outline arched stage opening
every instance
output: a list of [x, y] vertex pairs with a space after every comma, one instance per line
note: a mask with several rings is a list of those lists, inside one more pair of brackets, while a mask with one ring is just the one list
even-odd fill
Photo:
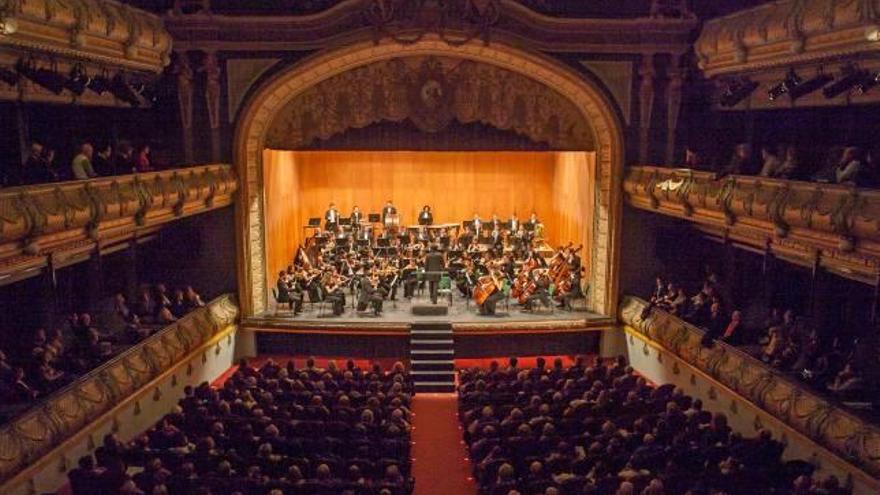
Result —
[[[523, 50], [497, 39], [487, 45], [475, 41], [456, 47], [432, 36], [411, 44], [365, 40], [317, 54], [274, 75], [252, 93], [239, 115], [234, 144], [235, 162], [242, 186], [236, 214], [239, 291], [244, 316], [256, 315], [267, 308], [272, 271], [283, 261], [283, 248], [296, 238], [302, 218], [320, 212], [289, 212], [273, 216], [268, 210], [277, 202], [302, 206], [312, 202], [323, 209], [333, 193], [316, 193], [326, 181], [317, 162], [333, 159], [352, 167], [363, 166], [363, 157], [377, 150], [347, 150], [343, 152], [304, 151], [310, 143], [383, 122], [412, 122], [424, 133], [440, 132], [450, 121], [479, 124], [514, 133], [541, 145], [546, 151], [517, 153], [505, 149], [486, 152], [454, 151], [443, 161], [440, 152], [374, 156], [374, 170], [381, 171], [384, 163], [395, 162], [391, 189], [382, 189], [381, 194], [395, 194], [420, 175], [435, 182], [453, 162], [470, 170], [471, 177], [483, 176], [489, 172], [510, 180], [535, 182], [536, 170], [545, 171], [536, 187], [550, 191], [528, 200], [545, 218], [560, 219], [559, 212], [573, 208], [568, 204], [552, 207], [555, 187], [567, 186], [565, 194], [581, 205], [579, 222], [549, 222], [553, 229], [585, 244], [590, 286], [588, 309], [600, 314], [614, 315], [617, 302], [617, 266], [623, 160], [623, 133], [618, 114], [603, 89], [571, 68], [536, 53]], [[465, 209], [479, 208], [482, 216], [507, 206], [508, 197], [484, 204], [464, 205]], [[420, 186], [423, 195], [439, 199], [446, 189], [433, 183]], [[463, 202], [480, 189], [480, 179], [467, 181]], [[361, 200], [355, 193], [337, 201], [344, 209]], [[277, 165], [288, 170], [283, 180], [271, 172]], [[360, 88], [360, 93], [345, 93], [341, 88]], [[278, 226], [283, 223], [291, 224], [286, 234]], [[510, 212], [502, 210], [497, 212], [504, 217]]]

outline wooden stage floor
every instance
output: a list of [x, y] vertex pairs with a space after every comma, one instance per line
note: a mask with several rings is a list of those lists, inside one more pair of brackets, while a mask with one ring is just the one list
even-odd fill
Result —
[[[352, 307], [352, 300], [348, 298], [345, 314], [333, 316], [329, 304], [322, 308], [319, 304], [306, 304], [302, 313], [296, 316], [285, 308], [276, 313], [274, 309], [244, 320], [244, 326], [252, 330], [269, 331], [299, 331], [305, 333], [406, 334], [413, 324], [448, 324], [457, 332], [475, 333], [538, 333], [545, 331], [549, 333], [594, 331], [608, 328], [614, 321], [609, 317], [587, 311], [582, 302], [572, 311], [555, 308], [551, 311], [544, 307], [532, 312], [526, 312], [512, 299], [508, 307], [503, 301], [497, 305], [497, 314], [493, 316], [481, 316], [473, 302], [455, 296], [446, 316], [424, 316], [412, 314], [411, 305], [431, 305], [426, 293], [410, 301], [400, 298], [395, 302], [386, 301], [381, 316], [373, 316], [372, 311], [359, 313]], [[437, 305], [448, 305], [448, 299], [441, 298]]]

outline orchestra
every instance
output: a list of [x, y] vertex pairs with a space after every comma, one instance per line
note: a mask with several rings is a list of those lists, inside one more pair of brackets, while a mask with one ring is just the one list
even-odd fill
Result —
[[448, 277], [450, 287], [475, 305], [480, 315], [495, 315], [497, 303], [509, 297], [526, 312], [534, 311], [539, 304], [548, 308], [557, 307], [572, 311], [572, 302], [585, 296], [581, 283], [584, 271], [579, 254], [582, 247], [575, 248], [572, 243], [551, 250], [542, 237], [543, 226], [534, 211], [526, 222], [520, 222], [514, 212], [505, 223], [495, 212], [485, 223], [476, 212], [471, 220], [455, 224], [435, 225], [430, 205], [425, 205], [418, 214], [417, 225], [401, 226], [397, 209], [389, 199], [380, 212], [381, 227], [365, 220], [358, 206], [354, 206], [348, 219], [341, 218], [335, 204], [330, 203], [324, 217], [325, 229], [317, 231], [298, 248], [291, 265], [279, 274], [276, 286], [277, 300], [299, 314], [307, 297], [310, 302], [322, 302], [332, 309], [332, 315], [339, 316], [345, 312], [347, 292], [352, 296], [352, 306], [361, 314], [371, 311], [374, 316], [381, 316], [385, 301], [396, 301], [399, 288], [405, 299], [411, 301], [422, 288], [427, 288], [431, 304], [437, 304], [440, 281]]

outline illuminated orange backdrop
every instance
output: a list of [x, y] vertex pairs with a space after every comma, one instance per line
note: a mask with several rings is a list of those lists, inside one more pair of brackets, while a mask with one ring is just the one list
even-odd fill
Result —
[[589, 240], [592, 233], [595, 161], [593, 152], [494, 152], [326, 151], [304, 152], [265, 150], [264, 158], [267, 266], [270, 281], [287, 265], [304, 234], [303, 227], [310, 217], [322, 217], [330, 201], [335, 202], [343, 215], [348, 215], [356, 203], [364, 213], [379, 212], [386, 199], [393, 199], [405, 225], [414, 224], [423, 204], [433, 207], [435, 223], [459, 222], [472, 217], [476, 211], [485, 219], [495, 212], [504, 220], [514, 211], [523, 219], [535, 210], [546, 226], [546, 236], [553, 245], [569, 242], [585, 245], [584, 260], [589, 260]]

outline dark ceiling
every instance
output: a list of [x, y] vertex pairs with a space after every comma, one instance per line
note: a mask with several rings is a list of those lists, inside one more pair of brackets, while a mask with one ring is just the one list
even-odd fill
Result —
[[[650, 10], [651, 0], [517, 0], [538, 11], [555, 16], [614, 18], [622, 18], [644, 16]], [[236, 15], [283, 14], [295, 14], [314, 13], [325, 9], [342, 0], [211, 0], [212, 10], [217, 13]], [[767, 2], [770, 0], [688, 0], [692, 7], [701, 19], [708, 19]], [[171, 8], [174, 0], [121, 0], [125, 3], [158, 13], [165, 12]]]

